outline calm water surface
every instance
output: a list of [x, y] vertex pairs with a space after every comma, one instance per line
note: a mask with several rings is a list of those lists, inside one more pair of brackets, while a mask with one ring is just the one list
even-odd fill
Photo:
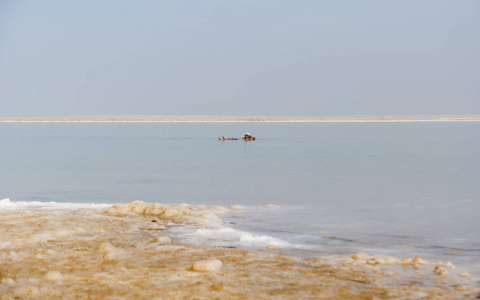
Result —
[[[238, 204], [255, 207], [273, 203], [283, 207], [275, 210], [255, 209], [233, 216], [224, 222], [248, 232], [275, 237], [299, 246], [296, 253], [350, 253], [360, 251], [399, 255], [421, 255], [428, 258], [470, 263], [480, 259], [480, 223], [478, 213], [480, 209], [480, 123], [429, 123], [0, 123], [0, 198], [9, 198], [13, 201], [51, 201], [69, 203], [126, 203], [136, 200], [174, 204], [182, 203], [227, 206]], [[247, 131], [258, 137], [256, 141], [218, 141], [217, 136], [240, 138]]]

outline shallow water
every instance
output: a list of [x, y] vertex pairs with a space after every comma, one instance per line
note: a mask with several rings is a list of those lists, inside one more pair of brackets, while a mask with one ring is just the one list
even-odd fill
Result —
[[[9, 198], [13, 201], [72, 203], [129, 203], [135, 200], [157, 203], [219, 206], [244, 205], [222, 216], [222, 228], [187, 228], [182, 226], [170, 229], [169, 234], [181, 241], [203, 245], [217, 245], [263, 250], [271, 244], [279, 248], [279, 253], [315, 257], [325, 254], [350, 254], [362, 251], [367, 253], [410, 257], [417, 255], [430, 260], [450, 261], [474, 274], [479, 273], [480, 245], [478, 214], [480, 210], [480, 138], [480, 122], [418, 123], [80, 123], [0, 123], [0, 198]], [[247, 131], [256, 136], [256, 141], [218, 141], [217, 136], [240, 137]], [[264, 206], [269, 204], [279, 205], [279, 209]]]

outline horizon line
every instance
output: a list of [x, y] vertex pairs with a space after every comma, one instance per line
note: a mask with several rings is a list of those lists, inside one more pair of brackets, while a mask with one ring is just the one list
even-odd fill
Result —
[[480, 121], [480, 115], [470, 115], [458, 114], [456, 115], [361, 115], [339, 116], [219, 116], [197, 115], [101, 115], [79, 116], [41, 117], [0, 117], [0, 122], [23, 123], [65, 123], [69, 122], [76, 123], [88, 123], [92, 122], [107, 123], [121, 122], [142, 123], [172, 123], [181, 122], [185, 123], [222, 122], [320, 122], [441, 122], [454, 121], [458, 122], [463, 121]]

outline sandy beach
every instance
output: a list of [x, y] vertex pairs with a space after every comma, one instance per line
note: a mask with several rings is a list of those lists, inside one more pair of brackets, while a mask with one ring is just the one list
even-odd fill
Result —
[[60, 117], [33, 117], [25, 118], [17, 117], [5, 118], [0, 118], [0, 122], [173, 122], [260, 122], [441, 122], [480, 121], [480, 115], [461, 115], [439, 116], [336, 116], [314, 117], [278, 116], [163, 116], [82, 116]]
[[369, 256], [361, 253], [345, 256], [329, 256], [305, 259], [281, 256], [274, 247], [261, 252], [219, 247], [201, 247], [179, 243], [165, 235], [165, 229], [171, 226], [202, 224], [205, 219], [213, 216], [205, 209], [186, 206], [164, 206], [160, 204], [135, 202], [100, 209], [78, 208], [46, 208], [37, 206], [1, 211], [0, 276], [0, 289], [1, 299], [56, 299], [61, 298], [120, 299], [354, 299], [392, 298], [397, 299], [473, 299], [478, 296], [478, 290], [467, 274], [455, 274], [453, 264], [446, 262], [429, 262], [418, 257], [402, 258], [383, 256]]

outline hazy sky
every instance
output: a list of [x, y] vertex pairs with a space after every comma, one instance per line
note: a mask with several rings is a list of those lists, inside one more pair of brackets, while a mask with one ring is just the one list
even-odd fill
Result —
[[476, 0], [329, 1], [235, 0], [201, 1], [158, 0], [128, 1], [0, 0], [0, 117], [92, 115], [280, 115], [295, 116], [433, 114], [480, 114], [480, 1]]

